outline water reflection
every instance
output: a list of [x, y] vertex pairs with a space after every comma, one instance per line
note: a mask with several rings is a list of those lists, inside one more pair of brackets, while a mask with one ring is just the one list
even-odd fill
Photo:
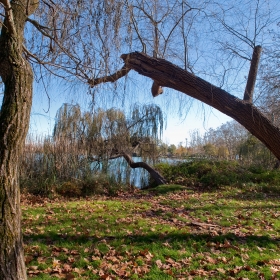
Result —
[[[109, 161], [106, 167], [100, 163], [98, 169], [101, 171], [107, 172], [110, 176], [114, 177], [118, 182], [126, 183], [130, 183], [130, 184], [139, 188], [143, 188], [149, 184], [149, 179], [150, 177], [149, 172], [142, 168], [138, 168], [132, 169], [127, 163], [125, 159], [121, 158], [117, 158]], [[160, 158], [156, 163], [162, 162], [166, 162], [172, 164], [177, 164], [175, 163], [183, 160], [171, 158]], [[133, 157], [133, 162], [141, 162], [143, 158], [139, 157]], [[153, 161], [144, 161], [152, 166], [153, 166]]]

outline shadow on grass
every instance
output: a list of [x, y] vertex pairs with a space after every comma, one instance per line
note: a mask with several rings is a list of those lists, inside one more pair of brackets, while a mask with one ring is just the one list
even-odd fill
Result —
[[201, 210], [205, 211], [210, 212], [213, 210], [235, 210], [251, 210], [249, 209], [256, 210], [264, 210], [275, 209], [279, 209], [280, 211], [280, 206], [267, 205], [263, 206], [249, 206], [251, 205], [236, 207], [238, 206], [231, 206], [215, 205], [198, 207], [197, 206], [193, 207], [194, 208], [186, 206], [184, 209], [187, 211], [192, 211], [190, 212]]
[[188, 190], [192, 192], [203, 193], [221, 193], [225, 191], [232, 193], [228, 194], [224, 194], [224, 198], [229, 198], [239, 200], [274, 200], [272, 201], [278, 200], [280, 201], [280, 186], [273, 186], [269, 187], [265, 186], [256, 186], [247, 188], [243, 186], [239, 187], [238, 186], [234, 187], [219, 187], [221, 188], [216, 187], [190, 186], [185, 186], [174, 184], [168, 185], [161, 185], [155, 188], [143, 190], [143, 194], [158, 195], [162, 195], [182, 191]]
[[184, 186], [175, 184], [172, 184], [168, 185], [161, 185], [154, 188], [148, 189], [143, 189], [143, 193], [149, 193], [155, 195], [163, 195], [169, 193], [173, 193], [173, 192], [186, 190], [188, 189]]
[[[225, 242], [229, 242], [235, 246], [233, 250], [237, 250], [239, 245], [250, 247], [258, 246], [258, 247], [270, 249], [280, 246], [280, 238], [266, 236], [266, 235], [261, 236], [255, 235], [248, 235], [244, 237], [241, 237], [232, 233], [216, 236], [212, 236], [208, 234], [174, 233], [151, 233], [140, 235], [130, 234], [117, 236], [111, 235], [105, 235], [100, 237], [88, 235], [70, 235], [65, 236], [58, 234], [55, 232], [50, 232], [47, 234], [32, 234], [28, 236], [24, 236], [24, 243], [29, 244], [34, 242], [49, 245], [60, 243], [64, 244], [68, 242], [72, 245], [76, 243], [80, 245], [90, 242], [92, 245], [100, 243], [104, 243], [104, 239], [106, 244], [117, 242], [117, 244], [123, 244], [133, 246], [145, 247], [149, 248], [153, 242], [153, 244], [163, 244], [167, 239], [170, 245], [181, 243], [179, 244], [191, 247], [195, 244], [200, 243], [202, 247], [204, 246], [208, 247], [212, 242], [216, 244], [224, 244]], [[232, 249], [228, 247], [224, 249]]]
[[[243, 201], [271, 201], [275, 202], [275, 200], [279, 201], [280, 202], [280, 189], [277, 189], [277, 191], [273, 190], [274, 191], [268, 191], [266, 190], [264, 191], [260, 189], [258, 190], [253, 189], [253, 190], [248, 189], [248, 190], [240, 189], [243, 191], [234, 194], [234, 193], [226, 195], [225, 194], [225, 198], [233, 199]], [[280, 203], [279, 205], [280, 208]]]

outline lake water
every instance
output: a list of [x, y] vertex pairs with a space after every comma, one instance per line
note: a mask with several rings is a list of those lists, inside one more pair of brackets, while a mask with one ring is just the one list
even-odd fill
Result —
[[[127, 183], [129, 183], [139, 188], [140, 188], [144, 187], [148, 185], [150, 176], [149, 172], [142, 168], [138, 168], [132, 169], [134, 168], [129, 167], [125, 159], [121, 158], [117, 158], [119, 159], [109, 160], [107, 171], [109, 175], [114, 177], [115, 178], [120, 182]], [[167, 162], [173, 164], [183, 161], [179, 159], [163, 158], [156, 162]], [[142, 161], [142, 157], [133, 157], [133, 162], [138, 162]], [[151, 166], [154, 165], [150, 162], [146, 161], [146, 163], [150, 164]], [[100, 170], [102, 170], [102, 166], [100, 166]]]

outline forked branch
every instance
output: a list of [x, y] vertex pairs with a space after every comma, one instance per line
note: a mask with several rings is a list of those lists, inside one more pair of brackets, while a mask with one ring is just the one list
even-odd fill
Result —
[[124, 54], [121, 57], [127, 66], [142, 75], [157, 81], [164, 87], [172, 88], [207, 104], [238, 121], [242, 125], [269, 148], [276, 157], [280, 160], [280, 151], [279, 147], [280, 129], [273, 124], [260, 110], [251, 103], [238, 98], [218, 87], [198, 77], [187, 71], [182, 69], [175, 65], [163, 59], [156, 59], [142, 53], [136, 52], [132, 52], [134, 53]]

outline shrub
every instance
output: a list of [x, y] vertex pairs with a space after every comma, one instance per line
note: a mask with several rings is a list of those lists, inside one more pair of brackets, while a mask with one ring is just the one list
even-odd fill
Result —
[[58, 187], [56, 188], [56, 192], [61, 195], [67, 197], [77, 197], [81, 196], [82, 192], [82, 187], [76, 183], [75, 183], [68, 181], [63, 183]]
[[258, 166], [252, 166], [245, 168], [236, 161], [200, 160], [196, 161], [192, 161], [175, 164], [169, 164], [165, 163], [156, 165], [156, 167], [159, 171], [166, 179], [170, 184], [193, 185], [216, 188], [223, 186], [241, 186], [245, 183], [257, 183], [263, 185], [276, 186], [280, 186], [280, 170], [268, 170]]
[[112, 195], [110, 196], [116, 195], [119, 191], [128, 190], [132, 188], [129, 184], [125, 184], [118, 182], [116, 178], [103, 173], [98, 173], [84, 179], [81, 183], [83, 195], [88, 196], [96, 194]]
[[39, 177], [31, 178], [25, 178], [20, 180], [20, 188], [27, 192], [34, 195], [48, 196], [52, 196], [54, 194], [56, 187], [57, 181], [53, 178], [48, 178], [37, 176]]

